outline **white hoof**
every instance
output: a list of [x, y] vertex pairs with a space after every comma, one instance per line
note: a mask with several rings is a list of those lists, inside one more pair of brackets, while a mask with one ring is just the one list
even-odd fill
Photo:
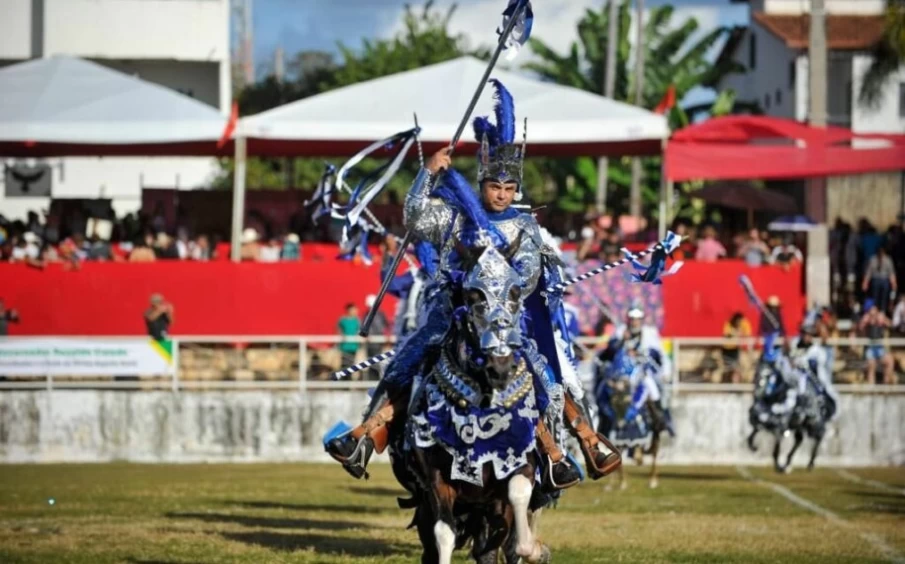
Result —
[[621, 482], [620, 485], [619, 489], [621, 490], [625, 490], [629, 487], [628, 486], [627, 482]]
[[649, 488], [652, 489], [656, 489], [658, 486], [658, 480], [656, 479], [651, 479], [649, 483]]

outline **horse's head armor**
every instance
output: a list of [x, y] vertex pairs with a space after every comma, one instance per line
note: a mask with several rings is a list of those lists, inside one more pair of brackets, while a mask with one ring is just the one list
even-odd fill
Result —
[[522, 308], [520, 278], [505, 256], [490, 245], [483, 250], [474, 265], [468, 272], [463, 283], [463, 290], [468, 311], [467, 315], [468, 327], [481, 351], [487, 358], [490, 367], [497, 377], [490, 382], [493, 387], [503, 387], [508, 380], [509, 374], [515, 365], [515, 351], [520, 348], [522, 341], [520, 322]]

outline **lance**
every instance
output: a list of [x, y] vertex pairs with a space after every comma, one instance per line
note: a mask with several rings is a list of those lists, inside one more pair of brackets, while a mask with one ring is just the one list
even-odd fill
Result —
[[772, 325], [777, 328], [782, 327], [779, 321], [776, 317], [764, 304], [756, 292], [751, 281], [748, 276], [743, 274], [739, 277], [739, 281], [748, 297], [750, 302], [764, 315], [765, 315]]
[[[516, 6], [500, 36], [498, 43], [490, 59], [483, 75], [449, 146], [449, 155], [451, 156], [489, 79], [491, 73], [522, 13], [527, 9], [529, 2], [525, 0], [521, 0]], [[408, 231], [400, 244], [400, 247], [381, 286], [374, 305], [370, 310], [358, 334], [363, 337], [368, 335], [369, 328], [388, 290], [389, 284], [394, 278], [400, 264], [407, 251], [407, 247], [413, 242], [414, 236], [412, 232]]]
[[[668, 249], [662, 241], [650, 247], [648, 250], [637, 253], [630, 258], [625, 258], [603, 265], [584, 274], [568, 279], [562, 283], [550, 286], [541, 292], [541, 295], [545, 297], [549, 294], [555, 292], [561, 292], [564, 288], [620, 266], [628, 263], [633, 259], [642, 258], [660, 249]], [[377, 355], [346, 369], [334, 373], [332, 378], [337, 380], [348, 376], [353, 373], [366, 368], [389, 358], [395, 354], [395, 349], [387, 352]]]
[[636, 260], [652, 254], [657, 251], [663, 250], [668, 252], [669, 250], [665, 243], [661, 241], [647, 249], [631, 256], [609, 263], [603, 265], [580, 275], [568, 279], [560, 283], [549, 286], [542, 293], [543, 296], [553, 293], [560, 293], [566, 288], [577, 283], [584, 281], [595, 276]]

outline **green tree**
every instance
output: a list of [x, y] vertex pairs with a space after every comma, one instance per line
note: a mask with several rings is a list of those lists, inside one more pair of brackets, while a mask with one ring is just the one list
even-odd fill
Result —
[[[707, 55], [730, 30], [721, 26], [692, 42], [700, 26], [694, 17], [689, 17], [678, 25], [673, 25], [674, 7], [667, 5], [651, 8], [644, 30], [645, 65], [642, 98], [644, 107], [652, 108], [658, 104], [672, 84], [679, 100], [695, 86], [715, 84], [722, 77], [744, 69], [732, 61], [712, 62]], [[573, 42], [567, 54], [561, 55], [539, 39], [533, 37], [529, 42], [538, 59], [523, 66], [546, 79], [599, 94], [603, 92], [606, 78], [606, 48], [608, 39], [609, 7], [607, 3], [598, 10], [588, 9], [577, 25], [578, 40]], [[562, 191], [558, 203], [561, 208], [577, 211], [593, 201], [597, 181], [596, 160], [586, 157], [552, 167], [558, 184], [563, 187], [568, 183], [561, 175], [574, 179], [575, 189]], [[629, 37], [632, 30], [629, 2], [623, 2], [618, 10], [615, 89], [614, 96], [616, 100], [629, 101], [634, 92], [634, 76], [630, 71], [631, 47]], [[611, 209], [626, 211], [630, 178], [630, 158], [611, 159], [607, 173], [610, 183], [617, 190], [611, 190]], [[660, 177], [660, 158], [644, 159], [643, 201], [649, 207], [658, 201]], [[681, 127], [683, 112], [676, 108], [668, 114], [671, 128]]]
[[905, 62], [905, 3], [901, 0], [892, 0], [886, 9], [884, 30], [880, 40], [874, 47], [872, 53], [873, 59], [869, 68], [865, 73], [859, 95], [859, 102], [868, 107], [876, 107], [880, 101], [883, 90], [892, 77]]

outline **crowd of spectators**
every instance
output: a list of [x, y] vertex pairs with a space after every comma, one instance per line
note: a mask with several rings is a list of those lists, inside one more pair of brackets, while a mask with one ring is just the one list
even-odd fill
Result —
[[[181, 260], [206, 261], [218, 258], [219, 238], [202, 233], [191, 234], [188, 228], [180, 227], [168, 231], [161, 217], [150, 217], [140, 214], [129, 214], [120, 219], [83, 219], [79, 216], [70, 219], [64, 224], [55, 216], [29, 211], [26, 221], [9, 221], [0, 215], [0, 262], [23, 263], [40, 269], [49, 263], [63, 263], [66, 268], [78, 268], [83, 261], [148, 262], [160, 260]], [[241, 254], [243, 260], [269, 262], [301, 260], [301, 242], [298, 234], [292, 233], [267, 238], [261, 237], [255, 228], [249, 227], [243, 231]]]

